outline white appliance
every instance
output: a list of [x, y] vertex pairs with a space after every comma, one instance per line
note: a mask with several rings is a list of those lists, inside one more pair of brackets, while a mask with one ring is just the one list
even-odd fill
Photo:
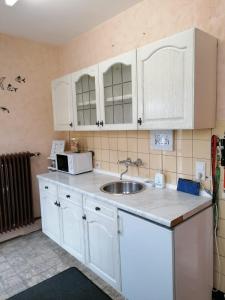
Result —
[[80, 174], [86, 172], [92, 171], [93, 170], [92, 159], [92, 152], [73, 153], [69, 152], [63, 152], [65, 153], [60, 153], [56, 154], [56, 169], [59, 171], [65, 172], [73, 175]]
[[208, 300], [212, 299], [213, 277], [213, 212], [211, 206], [182, 223], [172, 228], [165, 227], [123, 211], [119, 211], [120, 252], [121, 264], [121, 274], [122, 292], [126, 300]]

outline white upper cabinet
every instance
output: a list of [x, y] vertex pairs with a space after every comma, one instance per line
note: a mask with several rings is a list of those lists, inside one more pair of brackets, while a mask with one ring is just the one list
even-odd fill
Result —
[[181, 129], [210, 128], [214, 127], [215, 123], [216, 95], [216, 64], [217, 40], [213, 37], [197, 29], [192, 29], [172, 36], [138, 49], [137, 54], [138, 80], [138, 111], [139, 129]]
[[98, 70], [98, 65], [95, 65], [88, 68], [79, 71], [72, 74], [72, 90], [73, 96], [74, 118], [74, 130], [97, 130], [100, 126], [98, 122], [100, 118], [99, 97], [99, 93]]
[[137, 109], [136, 66], [136, 50], [132, 51], [105, 61], [99, 64], [99, 76], [100, 98], [101, 117], [100, 122], [101, 128], [105, 130], [120, 130], [137, 129]]
[[73, 126], [73, 116], [72, 103], [71, 82], [71, 78], [70, 74], [60, 78], [53, 81], [52, 82], [52, 95], [53, 109], [54, 125], [54, 129], [60, 131], [66, 130], [70, 130]]
[[129, 130], [142, 129], [146, 130], [159, 129], [199, 129], [215, 127], [216, 103], [216, 76], [217, 54], [217, 39], [198, 29], [194, 28], [180, 33], [126, 53], [53, 81], [52, 85], [54, 118], [54, 130]]

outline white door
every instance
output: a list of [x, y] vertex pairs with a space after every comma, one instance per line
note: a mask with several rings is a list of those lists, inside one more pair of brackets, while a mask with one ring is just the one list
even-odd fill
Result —
[[194, 75], [194, 31], [190, 30], [159, 41], [138, 49], [137, 54], [138, 76], [138, 109], [139, 129], [171, 129], [192, 128], [194, 120]]
[[40, 193], [41, 207], [42, 227], [42, 231], [57, 243], [60, 244], [60, 231], [59, 214], [59, 210], [57, 197], [42, 192]]
[[74, 126], [76, 130], [96, 130], [100, 128], [100, 119], [99, 96], [99, 92], [98, 69], [98, 65], [94, 65], [85, 69], [83, 69], [72, 74], [72, 82], [73, 102], [74, 112], [75, 126]]
[[119, 257], [118, 240], [117, 227], [116, 220], [113, 220], [101, 214], [94, 213], [90, 211], [86, 211], [86, 254], [87, 266], [90, 268], [107, 282], [118, 290], [120, 286], [119, 281]]
[[122, 130], [137, 129], [137, 90], [136, 67], [136, 50], [132, 51], [111, 59], [110, 59], [99, 64], [99, 79], [101, 111], [101, 127], [105, 130]]
[[53, 81], [52, 82], [52, 95], [53, 109], [54, 125], [54, 129], [57, 130], [71, 130], [73, 126], [73, 117], [72, 100], [71, 79], [71, 75], [67, 75], [65, 76], [60, 78]]
[[173, 235], [172, 231], [136, 216], [121, 211], [119, 212], [120, 228], [120, 248], [121, 270], [122, 293], [126, 299], [131, 300], [175, 300], [174, 296], [173, 247]]
[[68, 200], [60, 199], [61, 215], [61, 244], [64, 249], [81, 261], [84, 262], [84, 225], [82, 217], [83, 217], [83, 211], [82, 207]]

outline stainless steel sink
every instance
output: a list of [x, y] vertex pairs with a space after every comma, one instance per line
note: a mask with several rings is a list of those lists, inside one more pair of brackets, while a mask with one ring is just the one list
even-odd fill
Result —
[[142, 191], [145, 189], [145, 185], [141, 183], [134, 181], [127, 181], [123, 180], [125, 181], [120, 181], [112, 182], [105, 184], [100, 188], [101, 191], [106, 193], [113, 194], [121, 195], [123, 194], [127, 195], [128, 194], [134, 194]]

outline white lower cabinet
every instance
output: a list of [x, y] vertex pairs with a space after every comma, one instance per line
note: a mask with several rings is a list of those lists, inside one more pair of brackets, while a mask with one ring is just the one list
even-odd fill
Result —
[[61, 208], [61, 246], [71, 254], [81, 261], [81, 262], [85, 262], [84, 247], [84, 226], [82, 216], [83, 218], [83, 210], [82, 206], [78, 206], [77, 204], [73, 204], [70, 200], [61, 200], [59, 197]]
[[117, 209], [111, 205], [107, 205], [93, 198], [85, 197], [80, 193], [73, 190], [59, 185], [45, 182], [41, 179], [39, 184], [40, 190], [42, 221], [42, 228], [43, 232], [56, 242], [73, 256], [85, 264], [103, 279], [119, 291], [120, 289], [120, 273], [119, 250], [117, 223]]
[[[116, 209], [115, 212], [114, 217], [111, 217], [103, 211], [106, 209], [105, 205], [100, 204], [96, 201], [91, 199], [88, 201], [93, 201], [89, 207], [87, 200], [85, 205], [86, 225], [86, 260], [87, 266], [91, 269], [116, 289], [120, 289], [120, 272], [118, 236], [117, 224]], [[95, 207], [93, 212], [93, 203]], [[105, 211], [110, 212], [110, 209]]]
[[42, 229], [44, 233], [57, 243], [60, 244], [60, 236], [59, 215], [59, 210], [57, 205], [57, 193], [52, 193], [50, 192], [51, 188], [47, 182], [46, 184], [42, 185], [40, 183], [40, 195], [41, 205], [42, 225]]

